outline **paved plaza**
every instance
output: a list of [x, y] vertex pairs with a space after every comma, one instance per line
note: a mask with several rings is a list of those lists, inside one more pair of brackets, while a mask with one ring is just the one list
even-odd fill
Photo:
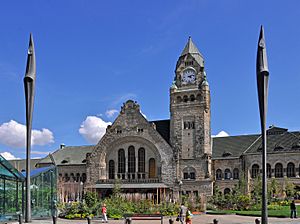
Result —
[[[242, 216], [234, 215], [209, 215], [205, 214], [203, 215], [198, 215], [193, 217], [193, 224], [211, 224], [213, 223], [213, 219], [216, 218], [219, 220], [219, 224], [254, 224], [257, 217]], [[272, 224], [299, 224], [300, 222], [300, 218], [296, 219], [282, 218], [269, 218], [269, 223]], [[58, 219], [57, 224], [87, 224], [87, 220], [72, 220]], [[134, 220], [133, 219], [132, 224], [160, 224], [160, 221], [144, 221]], [[35, 224], [52, 224], [52, 220], [33, 220], [32, 223]], [[109, 220], [109, 224], [124, 224], [124, 220]], [[102, 223], [101, 220], [92, 220], [92, 224], [98, 224]], [[163, 223], [165, 224], [169, 224], [169, 218], [165, 217]], [[175, 221], [174, 224], [178, 223], [179, 224], [180, 223]], [[12, 224], [17, 224], [17, 222], [16, 222]]]

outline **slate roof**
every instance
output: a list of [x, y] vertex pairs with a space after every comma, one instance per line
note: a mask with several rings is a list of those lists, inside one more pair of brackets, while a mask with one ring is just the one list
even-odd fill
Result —
[[204, 65], [204, 60], [202, 55], [196, 46], [193, 42], [190, 36], [188, 40], [188, 41], [185, 47], [182, 52], [180, 57], [183, 57], [189, 54], [203, 67]]
[[[87, 153], [91, 153], [94, 147], [93, 145], [88, 145], [90, 146], [66, 146], [57, 150], [53, 153], [52, 154], [54, 159], [56, 163], [56, 165], [81, 165], [86, 163], [85, 161], [86, 155]], [[49, 155], [43, 159], [38, 163], [41, 164], [48, 164], [52, 163], [52, 162]]]
[[170, 144], [170, 120], [168, 119], [169, 120], [164, 120], [150, 121], [150, 123], [154, 123], [156, 127], [156, 129], [163, 138]]
[[[213, 138], [212, 157], [214, 159], [229, 158], [238, 157], [243, 154], [260, 154], [262, 149], [262, 140], [261, 135], [243, 135], [241, 136], [237, 136], [221, 137]], [[267, 153], [285, 152], [289, 152], [300, 151], [300, 131], [288, 132], [288, 129], [271, 126], [267, 131]]]
[[220, 137], [216, 137], [212, 139], [212, 157], [213, 159], [220, 158], [227, 158], [238, 157], [244, 152], [251, 147], [254, 143], [261, 136], [257, 135], [242, 135], [240, 136], [234, 136]]

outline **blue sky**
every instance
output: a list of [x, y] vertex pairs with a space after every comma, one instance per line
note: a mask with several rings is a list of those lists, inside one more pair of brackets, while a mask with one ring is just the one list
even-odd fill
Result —
[[93, 143], [103, 131], [108, 122], [113, 122], [123, 102], [129, 99], [137, 100], [148, 120], [169, 119], [169, 89], [173, 79], [176, 62], [190, 35], [205, 58], [205, 65], [211, 92], [212, 132], [215, 135], [223, 130], [230, 135], [260, 133], [255, 68], [257, 43], [261, 24], [265, 25], [265, 32], [270, 73], [269, 92], [269, 105], [267, 125], [272, 124], [294, 130], [300, 130], [299, 108], [300, 84], [299, 70], [300, 34], [300, 1], [291, 0], [284, 4], [278, 0], [262, 1], [242, 1], [238, 0], [216, 1], [207, 0], [123, 1], [7, 1], [2, 3], [0, 9], [0, 26], [2, 30], [0, 37], [0, 96], [0, 152], [9, 152], [20, 159], [25, 157], [24, 143], [25, 105], [23, 82], [29, 37], [29, 32], [33, 33], [36, 51], [37, 65], [36, 95], [33, 120], [34, 140], [32, 157], [39, 157], [58, 148], [61, 143], [68, 145], [84, 145]]

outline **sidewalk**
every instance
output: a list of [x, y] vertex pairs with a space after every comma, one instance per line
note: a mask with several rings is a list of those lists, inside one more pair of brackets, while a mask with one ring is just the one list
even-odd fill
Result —
[[[193, 217], [193, 224], [212, 224], [215, 218], [219, 220], [219, 224], [254, 224], [257, 217], [244, 216], [232, 215], [209, 215], [205, 214], [203, 215], [198, 215]], [[300, 218], [295, 219], [285, 218], [269, 218], [269, 224], [300, 224]], [[72, 220], [58, 219], [56, 224], [87, 224], [87, 220]], [[144, 221], [134, 220], [133, 219], [132, 224], [160, 224], [160, 221]], [[33, 220], [32, 223], [35, 224], [52, 224], [52, 220]], [[124, 220], [109, 220], [109, 224], [124, 224]], [[92, 224], [98, 224], [102, 223], [101, 220], [92, 220]], [[169, 224], [169, 218], [165, 216], [164, 220], [164, 224]], [[179, 224], [179, 222], [174, 221], [174, 224]], [[14, 222], [13, 224], [18, 224], [18, 222]], [[175, 221], [175, 216], [174, 219]]]

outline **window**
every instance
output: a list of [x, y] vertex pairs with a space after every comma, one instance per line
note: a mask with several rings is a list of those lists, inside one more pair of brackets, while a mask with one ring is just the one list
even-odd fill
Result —
[[183, 98], [184, 103], [185, 102], [188, 102], [188, 96], [185, 95]]
[[80, 180], [80, 174], [78, 172], [76, 175], [76, 182], [79, 182]]
[[288, 162], [287, 169], [287, 177], [295, 177], [296, 176], [295, 173], [295, 167], [294, 163], [290, 162], [289, 164]]
[[115, 179], [115, 165], [114, 160], [110, 160], [109, 163], [109, 179]]
[[259, 165], [258, 164], [254, 164], [252, 167], [251, 178], [256, 178], [258, 176], [259, 172]]
[[275, 178], [279, 178], [283, 177], [283, 167], [281, 163], [277, 163], [275, 166]]
[[145, 150], [144, 148], [140, 148], [138, 151], [138, 172], [143, 173], [145, 172]]
[[195, 101], [195, 97], [196, 96], [192, 95], [190, 97], [191, 102]]
[[189, 66], [193, 65], [193, 61], [186, 61], [185, 64], [185, 66]]
[[271, 178], [272, 172], [271, 166], [268, 162], [267, 165], [267, 177], [270, 178]]
[[82, 173], [82, 182], [85, 183], [86, 179], [86, 173]]
[[195, 180], [196, 178], [195, 172], [196, 173], [194, 168], [192, 167], [187, 167], [183, 169], [183, 179], [186, 179]]
[[216, 172], [216, 180], [221, 180], [222, 178], [222, 170], [221, 169], [217, 169]]
[[155, 178], [156, 176], [156, 162], [154, 158], [150, 158], [149, 161], [149, 178]]
[[238, 168], [234, 168], [233, 173], [233, 179], [239, 179], [239, 169]]
[[[118, 154], [118, 173], [122, 174], [125, 173], [125, 153], [124, 149], [119, 149]], [[123, 176], [119, 176], [119, 178], [125, 179], [125, 175], [123, 178]]]
[[177, 98], [177, 103], [181, 103], [182, 101], [182, 99], [179, 95]]
[[128, 151], [128, 172], [130, 173], [134, 173], [136, 172], [135, 157], [135, 148], [133, 146], [129, 146]]
[[225, 173], [225, 179], [230, 179], [231, 177], [231, 173], [230, 169], [225, 169], [224, 175]]
[[68, 182], [70, 179], [67, 173], [66, 172], [64, 176], [65, 182]]
[[143, 132], [143, 128], [138, 128], [137, 132], [138, 131], [139, 132]]

